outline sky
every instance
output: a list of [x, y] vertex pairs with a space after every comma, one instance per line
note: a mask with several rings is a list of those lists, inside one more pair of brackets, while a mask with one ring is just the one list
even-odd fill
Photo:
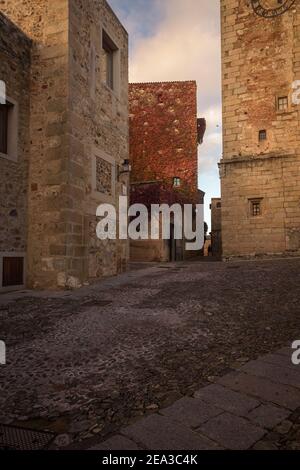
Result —
[[209, 208], [211, 197], [220, 197], [220, 183], [217, 163], [221, 159], [222, 149], [221, 85], [221, 60], [219, 0], [107, 0], [129, 33], [130, 45], [130, 82], [196, 80], [198, 88], [198, 117], [205, 117], [207, 121], [207, 129], [203, 144], [199, 148], [199, 188], [206, 192], [205, 205], [205, 219], [210, 226], [210, 212]]

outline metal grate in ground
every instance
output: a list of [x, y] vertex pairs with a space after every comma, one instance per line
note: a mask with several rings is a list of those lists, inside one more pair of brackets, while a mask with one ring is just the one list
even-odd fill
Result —
[[46, 449], [49, 445], [55, 438], [55, 434], [48, 432], [39, 431], [0, 424], [0, 450], [20, 450], [24, 451], [28, 450], [39, 450]]

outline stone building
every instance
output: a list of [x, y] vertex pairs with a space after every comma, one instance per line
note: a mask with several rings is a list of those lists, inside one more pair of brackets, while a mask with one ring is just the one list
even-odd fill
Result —
[[[25, 260], [27, 249], [27, 211], [28, 203], [27, 199], [29, 164], [30, 134], [29, 136], [30, 106], [29, 92], [30, 80], [31, 40], [24, 35], [14, 24], [2, 15], [0, 15], [0, 80], [6, 84], [10, 83], [6, 91], [6, 96], [2, 96], [0, 107], [0, 290], [3, 285], [9, 284], [11, 279], [13, 284], [25, 285]], [[3, 131], [9, 127], [9, 132]], [[14, 48], [10, 47], [13, 42]]]
[[[131, 203], [139, 203], [149, 206], [153, 204], [203, 204], [204, 193], [198, 189], [198, 145], [202, 142], [206, 127], [205, 119], [197, 119], [197, 87], [195, 81], [175, 82], [141, 83], [129, 84], [130, 133], [130, 159], [132, 167], [131, 180]], [[171, 226], [171, 240], [140, 240], [131, 242], [131, 259], [141, 261], [164, 261], [184, 259], [188, 254], [184, 249], [184, 243], [180, 240], [174, 240]]]
[[128, 176], [122, 170], [123, 161], [128, 160], [128, 35], [105, 0], [2, 0], [0, 6], [0, 79], [6, 83], [7, 103], [1, 105], [0, 211], [0, 290], [23, 284], [36, 288], [76, 287], [90, 280], [117, 273], [126, 269], [129, 252], [128, 241], [99, 241], [96, 236], [96, 208], [100, 203], [110, 202], [118, 206], [118, 196], [127, 194]]
[[225, 258], [237, 256], [249, 256], [269, 254], [300, 254], [300, 106], [293, 101], [293, 83], [300, 78], [300, 7], [299, 2], [288, 1], [278, 2], [235, 0], [221, 0], [222, 36], [223, 111], [224, 153], [220, 166], [222, 193], [222, 222], [223, 254]]
[[222, 226], [221, 211], [222, 205], [221, 198], [212, 198], [210, 207], [211, 211], [211, 251], [213, 256], [218, 257], [222, 257]]

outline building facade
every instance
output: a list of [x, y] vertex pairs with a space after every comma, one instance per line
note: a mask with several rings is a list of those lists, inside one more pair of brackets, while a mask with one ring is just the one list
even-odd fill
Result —
[[300, 106], [293, 100], [295, 81], [300, 80], [300, 6], [298, 1], [269, 2], [262, 0], [221, 0], [222, 36], [223, 111], [224, 151], [220, 166], [222, 193], [222, 232], [224, 257], [282, 254], [300, 254]]
[[[132, 167], [131, 180], [131, 202], [143, 204], [147, 206], [154, 204], [203, 204], [204, 193], [198, 190], [198, 145], [202, 142], [206, 127], [205, 119], [197, 119], [197, 87], [195, 81], [179, 82], [144, 83], [130, 84], [129, 88], [130, 130], [130, 159]], [[173, 240], [171, 226], [171, 240], [139, 240], [131, 242], [131, 259], [137, 261], [173, 261], [183, 259], [189, 254], [185, 252], [183, 240]]]
[[213, 256], [218, 257], [222, 257], [222, 224], [221, 211], [222, 205], [221, 198], [213, 198], [211, 201], [211, 207], [210, 205], [211, 211], [211, 252]]
[[[1, 80], [6, 83], [7, 103], [1, 106], [1, 116], [6, 112], [10, 115], [7, 126], [1, 118], [1, 134], [5, 134], [9, 142], [18, 142], [17, 149], [7, 147], [0, 153], [1, 209], [0, 254], [1, 265], [0, 290], [23, 284], [35, 288], [78, 287], [88, 281], [117, 273], [126, 269], [129, 253], [128, 241], [99, 241], [96, 235], [96, 210], [99, 204], [108, 202], [118, 206], [118, 196], [128, 194], [128, 176], [122, 172], [122, 163], [128, 159], [128, 35], [105, 0], [30, 0], [3, 0], [1, 4], [0, 60]], [[21, 264], [23, 268], [23, 276], [21, 280]]]
[[[6, 96], [2, 96], [0, 107], [0, 241], [0, 288], [10, 283], [10, 278], [14, 284], [25, 285], [27, 242], [27, 212], [28, 202], [27, 198], [28, 186], [30, 139], [29, 131], [30, 113], [30, 102], [28, 90], [30, 86], [31, 41], [7, 18], [0, 14], [0, 80], [6, 84], [10, 83], [6, 90]], [[15, 48], [10, 47], [12, 42]], [[10, 132], [5, 132], [8, 127]]]

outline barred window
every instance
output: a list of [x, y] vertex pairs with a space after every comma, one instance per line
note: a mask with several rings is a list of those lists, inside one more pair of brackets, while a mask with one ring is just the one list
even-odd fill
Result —
[[253, 217], [257, 217], [262, 215], [262, 201], [258, 199], [254, 199], [256, 200], [250, 200], [250, 208], [251, 216]]
[[265, 141], [267, 138], [267, 131], [265, 130], [260, 130], [259, 133], [259, 139], [260, 143], [261, 141]]

